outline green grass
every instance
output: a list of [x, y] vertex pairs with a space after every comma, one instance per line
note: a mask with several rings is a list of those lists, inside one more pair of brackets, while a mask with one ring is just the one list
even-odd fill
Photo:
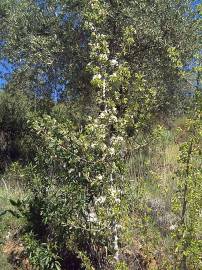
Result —
[[[6, 255], [4, 254], [2, 249], [10, 234], [18, 229], [20, 225], [20, 221], [9, 213], [6, 213], [6, 214], [0, 217], [0, 269], [3, 270], [10, 270], [14, 268], [8, 263]], [[18, 189], [8, 188], [0, 186], [0, 212], [1, 212], [8, 209], [13, 209], [9, 201], [11, 199], [17, 199], [22, 196], [22, 192]]]

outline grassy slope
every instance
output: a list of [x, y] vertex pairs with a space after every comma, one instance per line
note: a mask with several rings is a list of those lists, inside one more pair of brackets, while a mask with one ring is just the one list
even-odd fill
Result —
[[153, 145], [149, 145], [145, 153], [145, 150], [133, 151], [129, 164], [129, 178], [134, 184], [133, 196], [135, 213], [134, 211], [134, 238], [138, 241], [142, 251], [145, 255], [148, 261], [152, 261], [154, 257], [158, 265], [159, 266], [147, 265], [148, 269], [167, 269], [167, 251], [172, 245], [173, 240], [170, 236], [170, 227], [172, 224], [173, 217], [171, 209], [171, 202], [174, 190], [176, 185], [175, 174], [178, 167], [177, 159], [179, 154], [179, 143], [174, 140], [176, 136], [175, 131], [171, 130], [163, 129], [159, 137]]
[[[14, 217], [10, 214], [8, 213], [0, 217], [0, 269], [3, 270], [10, 270], [14, 268], [8, 263], [6, 256], [3, 252], [3, 247], [8, 238], [11, 233], [17, 229], [19, 225], [19, 221]], [[4, 187], [0, 186], [0, 211], [8, 209], [12, 209], [11, 204], [10, 206], [9, 199], [11, 198], [15, 200], [21, 196], [21, 192], [18, 190], [16, 190], [9, 188], [8, 189]]]

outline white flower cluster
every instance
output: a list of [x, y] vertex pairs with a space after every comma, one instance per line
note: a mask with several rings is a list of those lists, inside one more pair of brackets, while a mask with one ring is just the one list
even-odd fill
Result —
[[101, 74], [95, 74], [92, 79], [94, 80], [101, 79], [102, 78]]
[[110, 75], [111, 80], [115, 80], [117, 77], [117, 73], [115, 71], [114, 73]]
[[114, 144], [124, 143], [122, 142], [124, 142], [124, 138], [121, 136], [114, 136], [111, 138], [111, 142]]
[[115, 149], [112, 147], [111, 146], [108, 150], [110, 155], [112, 155], [112, 157], [115, 153]]
[[91, 22], [85, 22], [86, 29], [87, 28], [88, 28], [92, 30], [93, 31], [95, 31], [96, 30], [94, 24]]
[[68, 173], [70, 174], [74, 172], [75, 171], [72, 167], [71, 169], [69, 169]]
[[96, 178], [96, 179], [101, 181], [103, 178], [103, 177], [100, 173]]
[[109, 112], [107, 111], [102, 111], [99, 116], [100, 119], [103, 119], [108, 117], [109, 116]]
[[105, 196], [101, 196], [97, 198], [95, 198], [95, 204], [102, 204], [106, 201], [106, 197]]
[[111, 59], [110, 62], [111, 66], [117, 66], [118, 65], [118, 61], [115, 59]]
[[107, 61], [108, 59], [108, 55], [106, 54], [100, 54], [99, 56], [99, 60], [102, 61]]
[[98, 221], [97, 214], [93, 211], [89, 212], [91, 213], [87, 213], [87, 219], [89, 222], [96, 223]]
[[115, 189], [117, 188], [112, 187], [111, 186], [110, 191], [112, 198], [114, 198], [114, 200], [116, 203], [120, 203], [121, 201], [119, 197], [120, 193], [121, 193], [120, 190]]
[[117, 118], [113, 113], [111, 116], [110, 114], [109, 121], [111, 123], [115, 123], [119, 120]]

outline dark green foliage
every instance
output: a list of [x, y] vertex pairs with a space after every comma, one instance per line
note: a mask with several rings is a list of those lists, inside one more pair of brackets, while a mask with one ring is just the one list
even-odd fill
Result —
[[33, 158], [33, 145], [34, 143], [29, 133], [29, 127], [28, 122], [31, 111], [31, 105], [28, 99], [24, 95], [20, 93], [12, 94], [1, 92], [0, 95], [0, 142], [1, 140], [0, 149], [0, 170], [4, 170], [12, 161], [20, 160], [24, 163]]

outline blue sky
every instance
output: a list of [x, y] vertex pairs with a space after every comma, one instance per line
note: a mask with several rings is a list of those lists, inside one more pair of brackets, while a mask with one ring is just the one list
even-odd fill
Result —
[[201, 3], [201, 0], [195, 0], [193, 4], [193, 6], [197, 5]]
[[10, 75], [13, 70], [13, 66], [10, 64], [9, 64], [7, 60], [3, 60], [1, 61], [0, 62], [0, 90], [3, 87], [6, 82], [6, 80], [1, 77], [8, 76]]

